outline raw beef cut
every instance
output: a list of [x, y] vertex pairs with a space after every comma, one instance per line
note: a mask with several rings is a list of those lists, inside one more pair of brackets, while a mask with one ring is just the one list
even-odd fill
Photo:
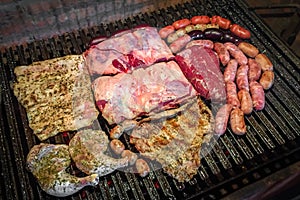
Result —
[[107, 120], [109, 124], [117, 124], [127, 119], [133, 119], [144, 114], [156, 113], [168, 109], [176, 107], [180, 104], [193, 97], [197, 94], [193, 87], [185, 77], [176, 62], [172, 61], [168, 62], [160, 62], [146, 68], [141, 68], [134, 70], [131, 74], [124, 73], [120, 73], [114, 76], [101, 76], [94, 81], [92, 85], [97, 105], [101, 112], [103, 117]]
[[226, 98], [225, 85], [222, 72], [220, 71], [218, 58], [214, 51], [208, 48], [197, 46], [193, 46], [185, 49], [177, 54], [175, 58], [181, 69], [187, 78], [193, 85], [199, 94], [207, 99], [211, 99], [212, 102], [225, 102]]
[[148, 66], [158, 61], [167, 60], [173, 56], [172, 52], [166, 44], [160, 37], [158, 33], [156, 28], [152, 27], [143, 27], [130, 30], [126, 31], [115, 35], [110, 38], [90, 47], [84, 54], [88, 68], [89, 68], [90, 74], [96, 74], [100, 75], [111, 74], [116, 74], [120, 72], [129, 72], [133, 69], [141, 67]]

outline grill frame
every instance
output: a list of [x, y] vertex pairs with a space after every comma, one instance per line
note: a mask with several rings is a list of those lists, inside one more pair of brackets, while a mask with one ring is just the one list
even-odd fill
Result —
[[[212, 152], [202, 159], [202, 165], [199, 169], [199, 174], [191, 181], [182, 185], [166, 175], [160, 170], [153, 172], [146, 178], [141, 178], [132, 174], [127, 174], [117, 171], [105, 177], [101, 177], [99, 187], [86, 189], [66, 199], [118, 199], [122, 198], [127, 199], [189, 199], [193, 198], [218, 199], [234, 192], [294, 163], [300, 161], [300, 133], [299, 129], [300, 115], [300, 106], [296, 104], [300, 94], [300, 59], [270, 30], [254, 12], [249, 11], [247, 4], [243, 1], [237, 0], [221, 0], [217, 2], [206, 0], [196, 0], [149, 13], [145, 13], [111, 23], [78, 30], [50, 38], [7, 48], [0, 53], [0, 78], [2, 94], [0, 121], [1, 163], [2, 180], [7, 180], [0, 183], [0, 196], [4, 199], [57, 199], [44, 193], [39, 187], [31, 174], [26, 171], [25, 160], [30, 148], [39, 141], [33, 136], [28, 124], [25, 111], [18, 103], [11, 90], [11, 83], [15, 78], [13, 72], [14, 66], [30, 64], [35, 61], [73, 54], [79, 54], [86, 49], [90, 39], [99, 35], [107, 35], [124, 28], [132, 28], [137, 25], [148, 23], [153, 26], [160, 27], [170, 24], [175, 20], [185, 17], [189, 18], [197, 14], [206, 14], [211, 16], [217, 14], [245, 27], [252, 31], [252, 36], [250, 41], [269, 57], [275, 66], [275, 84], [266, 94], [266, 108], [260, 112], [255, 112], [246, 117], [246, 122], [249, 127], [245, 136], [236, 136], [229, 129], [218, 141]], [[65, 142], [58, 136], [48, 142]]]

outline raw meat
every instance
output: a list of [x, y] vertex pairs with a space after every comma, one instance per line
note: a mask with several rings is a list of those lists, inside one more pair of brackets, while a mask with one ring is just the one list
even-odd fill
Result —
[[94, 81], [92, 85], [97, 105], [101, 112], [103, 117], [107, 120], [109, 124], [117, 124], [127, 119], [133, 119], [142, 115], [151, 115], [151, 113], [155, 113], [176, 107], [180, 104], [189, 99], [196, 96], [196, 92], [183, 74], [179, 67], [173, 60], [169, 62], [163, 62], [155, 64], [146, 68], [141, 68], [134, 70], [131, 74], [121, 73], [114, 76], [101, 76]]
[[148, 66], [158, 61], [167, 60], [173, 56], [171, 51], [166, 44], [160, 37], [158, 33], [156, 28], [152, 27], [144, 27], [135, 29], [131, 31], [127, 31], [121, 34], [118, 34], [110, 38], [103, 41], [98, 44], [93, 46], [84, 53], [87, 65], [89, 69], [90, 74], [96, 74], [100, 75], [109, 74], [116, 74], [120, 72], [129, 72], [133, 69], [141, 67]]

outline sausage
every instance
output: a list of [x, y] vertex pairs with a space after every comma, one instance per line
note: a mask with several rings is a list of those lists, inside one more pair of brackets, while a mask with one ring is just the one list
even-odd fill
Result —
[[114, 140], [110, 141], [110, 147], [115, 154], [119, 155], [124, 151], [125, 147], [125, 146], [121, 141], [117, 139], [112, 139]]
[[199, 46], [208, 48], [213, 49], [214, 43], [210, 40], [193, 40], [189, 42], [186, 46], [186, 48], [188, 48], [192, 46], [197, 45]]
[[231, 21], [225, 18], [223, 18], [220, 16], [213, 16], [211, 20], [211, 23], [214, 24], [218, 24], [220, 28], [225, 29], [229, 29], [230, 25], [231, 25]]
[[248, 78], [249, 82], [254, 81], [260, 80], [259, 79], [261, 75], [261, 68], [259, 64], [254, 60], [256, 59], [249, 58], [248, 61], [249, 69], [248, 74]]
[[250, 81], [250, 91], [252, 99], [254, 109], [258, 111], [263, 109], [265, 105], [265, 97], [264, 90], [261, 84], [256, 81], [252, 81], [251, 83]]
[[215, 43], [214, 44], [214, 49], [216, 52], [223, 66], [226, 66], [230, 59], [230, 56], [228, 51], [224, 45], [224, 44], [217, 42]]
[[210, 23], [210, 17], [205, 15], [200, 15], [202, 16], [195, 16], [191, 18], [191, 23], [195, 25], [198, 24], [206, 24]]
[[234, 107], [232, 108], [240, 107], [240, 102], [237, 95], [237, 88], [235, 83], [231, 81], [227, 81], [229, 82], [226, 82], [226, 91], [227, 97], [226, 95], [227, 104], [230, 104]]
[[185, 29], [187, 33], [192, 31], [195, 30], [195, 26], [190, 24], [191, 25], [186, 26]]
[[230, 124], [232, 132], [238, 135], [242, 135], [246, 133], [246, 126], [244, 118], [244, 114], [242, 110], [238, 108], [236, 108], [232, 110], [230, 114]]
[[172, 52], [175, 53], [179, 52], [181, 49], [185, 47], [187, 43], [191, 41], [191, 37], [189, 35], [185, 34], [185, 35], [179, 38], [170, 44], [170, 46], [169, 46]]
[[257, 54], [258, 56], [259, 51], [255, 46], [249, 43], [245, 42], [240, 42], [238, 46], [238, 47], [243, 53], [252, 58], [254, 58]]
[[185, 18], [186, 19], [181, 19], [174, 22], [172, 25], [175, 29], [178, 29], [183, 28], [189, 25], [191, 22], [190, 20]]
[[225, 133], [227, 126], [229, 118], [230, 113], [232, 109], [232, 105], [230, 104], [224, 104], [218, 111], [215, 118], [215, 125], [214, 130], [216, 134], [221, 135]]
[[174, 33], [169, 34], [167, 38], [167, 41], [169, 44], [173, 42], [179, 38], [179, 37], [176, 32], [172, 32]]
[[262, 71], [264, 71], [268, 70], [273, 71], [273, 65], [269, 59], [265, 54], [259, 53], [261, 54], [258, 54], [255, 58], [256, 62], [261, 66]]
[[228, 63], [224, 71], [224, 81], [226, 82], [230, 81], [234, 81], [236, 77], [237, 67], [238, 69], [238, 63], [235, 59], [231, 59]]
[[133, 165], [136, 161], [138, 157], [137, 154], [129, 150], [125, 150], [121, 153], [121, 157], [123, 158], [127, 157], [125, 158], [128, 158], [130, 166], [131, 165]]
[[224, 43], [224, 44], [226, 48], [229, 52], [232, 57], [233, 57], [238, 61], [239, 65], [246, 65], [248, 61], [247, 57], [245, 55], [236, 45], [230, 42], [228, 42]]
[[187, 33], [193, 40], [204, 39], [204, 36], [203, 31], [199, 30], [194, 30], [192, 31]]
[[248, 72], [249, 68], [248, 65], [241, 65], [243, 66], [239, 66], [237, 70], [236, 78], [236, 82], [239, 90], [243, 89], [247, 89], [245, 90], [249, 91], [249, 85], [248, 76]]
[[252, 36], [251, 35], [250, 31], [236, 24], [232, 24], [234, 25], [231, 25], [230, 30], [233, 34], [243, 39], [248, 39]]
[[182, 28], [177, 30], [176, 29], [176, 33], [178, 37], [179, 37], [183, 36], [186, 32], [185, 28]]
[[164, 27], [161, 29], [160, 28], [159, 34], [162, 39], [164, 39], [168, 37], [168, 35], [169, 35], [175, 31], [175, 28], [171, 25]]
[[138, 158], [140, 159], [137, 159], [135, 164], [137, 171], [138, 174], [142, 177], [144, 177], [148, 175], [150, 171], [150, 168], [146, 161], [144, 159]]
[[263, 90], [267, 90], [271, 88], [274, 82], [274, 80], [275, 76], [273, 71], [268, 70], [264, 72], [263, 73], [259, 81], [259, 82], [262, 86], [265, 89]]
[[246, 115], [251, 114], [251, 113], [253, 110], [253, 105], [250, 93], [248, 93], [250, 92], [244, 89], [240, 90], [239, 90], [238, 94], [238, 98], [240, 102], [240, 108]]

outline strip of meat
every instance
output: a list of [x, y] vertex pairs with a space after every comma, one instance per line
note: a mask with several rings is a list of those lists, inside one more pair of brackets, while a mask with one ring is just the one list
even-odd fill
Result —
[[250, 91], [252, 99], [254, 109], [258, 111], [262, 110], [264, 108], [265, 104], [265, 95], [264, 90], [261, 84], [255, 81], [251, 81], [253, 82], [250, 82]]
[[[193, 87], [185, 77], [179, 67], [174, 61], [157, 63], [147, 68], [142, 68], [135, 70], [130, 74], [121, 73], [112, 77], [108, 76], [103, 76], [96, 79], [93, 83], [93, 89], [95, 98], [103, 117], [107, 120], [109, 124], [118, 124], [127, 119], [133, 119], [144, 114], [151, 115], [160, 112], [164, 110], [176, 107], [180, 104], [193, 97], [197, 94]], [[99, 105], [98, 102], [102, 102]]]
[[226, 82], [226, 86], [227, 100], [227, 104], [231, 104], [233, 107], [234, 108], [240, 107], [240, 102], [237, 95], [237, 88], [235, 83], [231, 81], [227, 81], [229, 82]]
[[241, 65], [243, 66], [239, 66], [238, 70], [237, 68], [236, 81], [237, 85], [239, 90], [244, 89], [245, 89], [249, 91], [249, 87], [248, 74], [249, 66], [247, 65]]
[[[226, 98], [225, 85], [223, 75], [220, 70], [219, 64], [219, 60], [215, 52], [211, 49], [198, 46], [193, 46], [180, 52], [175, 56], [175, 60], [179, 63], [180, 68], [184, 71], [190, 72], [185, 74], [188, 80], [192, 83], [195, 88], [200, 94], [202, 96], [208, 99], [210, 99], [214, 102], [225, 102]], [[200, 80], [201, 84], [197, 85], [196, 86], [195, 82]], [[202, 76], [203, 80], [199, 77]], [[200, 89], [197, 88], [200, 86]]]
[[37, 180], [41, 188], [47, 193], [51, 195], [59, 197], [63, 197], [71, 195], [77, 192], [86, 186], [97, 186], [99, 179], [97, 174], [92, 174], [88, 176], [84, 177], [77, 177], [68, 173], [67, 173], [66, 169], [70, 166], [71, 162], [71, 158], [69, 154], [68, 147], [67, 145], [61, 144], [56, 145], [52, 144], [41, 143], [32, 147], [27, 156], [27, 160], [26, 161], [28, 168], [33, 174]]
[[224, 80], [225, 82], [232, 81], [232, 82], [235, 81], [237, 69], [238, 67], [238, 63], [235, 59], [231, 59], [228, 63], [224, 71]]
[[112, 37], [98, 44], [93, 46], [87, 50], [84, 54], [89, 71], [92, 74], [96, 74], [100, 75], [107, 74], [116, 74], [120, 72], [129, 72], [133, 69], [141, 67], [145, 67], [163, 59], [167, 60], [173, 56], [172, 52], [166, 44], [160, 37], [158, 33], [156, 28], [152, 27], [141, 27], [143, 28], [138, 28], [128, 31], [121, 35]]
[[221, 135], [225, 133], [227, 126], [229, 118], [229, 116], [233, 107], [231, 104], [224, 104], [217, 112], [215, 119], [215, 126], [214, 130], [216, 134]]
[[223, 43], [215, 42], [214, 45], [214, 49], [217, 53], [219, 57], [220, 61], [224, 67], [225, 66], [227, 65], [227, 64], [230, 60], [230, 55], [228, 51]]

